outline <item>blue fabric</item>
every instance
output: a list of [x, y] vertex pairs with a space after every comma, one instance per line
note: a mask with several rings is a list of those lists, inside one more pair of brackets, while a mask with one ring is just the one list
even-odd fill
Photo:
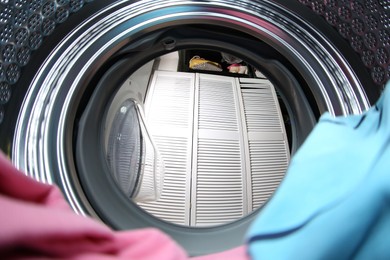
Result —
[[363, 114], [344, 117], [333, 117], [327, 113], [322, 116], [314, 129], [302, 146], [292, 159], [285, 178], [278, 190], [253, 223], [248, 233], [249, 253], [253, 259], [358, 259], [390, 259], [390, 83], [388, 83], [383, 94], [376, 104]]

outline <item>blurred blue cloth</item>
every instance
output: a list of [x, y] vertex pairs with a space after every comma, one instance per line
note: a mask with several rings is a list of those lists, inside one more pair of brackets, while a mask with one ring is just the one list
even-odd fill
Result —
[[327, 113], [323, 115], [310, 135], [291, 161], [287, 174], [280, 187], [252, 225], [248, 233], [249, 253], [253, 259], [311, 259], [390, 259], [390, 81], [378, 102], [366, 112], [360, 115], [341, 117], [333, 117]]

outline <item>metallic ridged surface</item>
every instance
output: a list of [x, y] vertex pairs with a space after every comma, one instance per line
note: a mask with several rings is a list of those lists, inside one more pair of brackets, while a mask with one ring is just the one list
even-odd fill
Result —
[[[83, 94], [81, 72], [90, 77], [95, 65], [104, 60], [104, 54], [141, 32], [149, 32], [158, 26], [179, 25], [190, 20], [193, 22], [218, 21], [227, 26], [234, 24], [239, 29], [244, 29], [253, 35], [259, 35], [287, 53], [302, 61], [312, 74], [314, 79], [319, 79], [319, 75], [327, 77], [334, 83], [324, 86], [320, 80], [314, 86], [324, 99], [327, 106], [332, 110], [333, 102], [342, 104], [342, 114], [362, 111], [368, 107], [368, 101], [353, 72], [341, 55], [321, 33], [317, 33], [311, 25], [290, 13], [282, 6], [269, 1], [262, 2], [250, 1], [157, 1], [141, 1], [119, 7], [116, 12], [113, 6], [105, 7], [95, 16], [82, 22], [77, 28], [64, 38], [60, 45], [54, 48], [41, 67], [38, 75], [32, 82], [20, 110], [12, 146], [13, 159], [15, 164], [38, 180], [53, 184], [54, 177], [62, 187], [73, 208], [80, 214], [93, 214], [94, 210], [90, 209], [86, 198], [79, 199], [84, 192], [73, 185], [78, 172], [68, 166], [74, 163], [73, 157], [68, 155], [69, 147], [68, 128], [73, 109], [81, 105], [76, 101]], [[0, 24], [0, 44], [6, 44], [13, 39], [13, 24]], [[8, 70], [9, 64], [2, 63], [0, 67], [0, 76], [5, 82], [9, 76], [17, 75], [17, 70]], [[25, 24], [29, 17], [29, 11], [21, 12], [20, 24]], [[62, 6], [56, 2], [56, 11], [49, 17], [55, 21]], [[389, 36], [386, 30], [379, 29], [380, 40], [386, 40]], [[333, 94], [333, 85], [336, 90], [336, 97], [332, 101], [329, 97], [327, 87]], [[0, 118], [3, 118], [5, 106], [0, 105]], [[320, 66], [310, 66], [314, 59]], [[21, 7], [29, 1], [19, 1]], [[324, 68], [318, 72], [315, 68]], [[29, 35], [27, 42], [32, 42]], [[3, 0], [2, 5], [9, 4]], [[384, 71], [377, 70], [378, 75]], [[389, 68], [385, 74], [389, 76]], [[49, 138], [56, 135], [57, 139]], [[321, 5], [318, 10], [322, 12]], [[162, 16], [162, 12], [168, 14]], [[183, 13], [184, 7], [187, 12]]]
[[[377, 85], [383, 85], [390, 77], [388, 71], [390, 71], [390, 60], [374, 54], [379, 50], [390, 52], [390, 23], [389, 2], [385, 0], [336, 1], [322, 0], [299, 0], [299, 2], [307, 6], [316, 13], [320, 15], [331, 25], [350, 43], [352, 48], [360, 55], [363, 63], [370, 72], [373, 80]], [[89, 0], [75, 0], [21, 1], [1, 1], [0, 6], [0, 48], [3, 52], [10, 48], [14, 48], [13, 52], [21, 56], [20, 60], [10, 60], [8, 56], [0, 60], [0, 62], [6, 69], [10, 66], [8, 77], [0, 80], [12, 85], [18, 82], [21, 75], [21, 68], [27, 65], [32, 51], [36, 51], [41, 45], [45, 37], [53, 33], [57, 25], [66, 21], [69, 15], [80, 10]]]
[[351, 46], [360, 56], [363, 63], [371, 74], [372, 80], [378, 85], [382, 85], [390, 78], [386, 71], [389, 71], [390, 61], [388, 57], [385, 59], [381, 56], [375, 54], [381, 49], [381, 53], [390, 51], [390, 2], [387, 0], [359, 0], [343, 1], [315, 0], [311, 1], [305, 0], [299, 0], [299, 2], [305, 5], [312, 10], [320, 15], [331, 25], [349, 42]]
[[9, 84], [4, 82], [3, 82], [1, 83], [0, 84], [0, 104], [4, 104], [8, 102], [11, 96], [11, 89]]
[[[45, 1], [39, 0], [16, 0], [12, 1], [0, 1], [0, 47], [1, 57], [0, 62], [6, 72], [6, 77], [0, 79], [0, 84], [10, 84], [9, 92], [12, 94], [13, 90], [13, 85], [17, 83], [21, 75], [22, 68], [28, 64], [32, 52], [38, 50], [42, 43], [45, 36], [51, 35], [54, 31], [57, 25], [66, 21], [70, 14], [81, 9], [87, 1], [81, 0], [64, 1], [62, 0], [49, 0]], [[0, 125], [4, 118], [0, 117]], [[2, 104], [4, 106], [7, 102]]]

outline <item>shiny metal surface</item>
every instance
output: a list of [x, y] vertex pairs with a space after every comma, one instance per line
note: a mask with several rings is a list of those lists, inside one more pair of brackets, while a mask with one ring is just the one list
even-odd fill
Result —
[[[316, 80], [316, 86], [311, 86], [325, 101], [327, 110], [334, 114], [344, 114], [359, 113], [370, 106], [362, 87], [348, 64], [330, 42], [304, 21], [269, 1], [159, 1], [142, 1], [126, 5], [127, 1], [122, 1], [108, 7], [86, 20], [66, 37], [52, 52], [40, 69], [39, 73], [31, 84], [19, 114], [13, 146], [13, 160], [15, 164], [37, 180], [47, 183], [61, 182], [60, 183], [72, 207], [79, 215], [95, 215], [76, 180], [77, 173], [72, 160], [72, 150], [67, 141], [70, 133], [67, 132], [79, 101], [78, 97], [84, 90], [84, 84], [96, 66], [103, 63], [119, 48], [148, 30], [183, 24], [217, 24], [237, 29], [256, 37], [273, 46], [282, 53], [301, 62], [297, 65], [306, 67]], [[323, 85], [324, 75], [333, 85]], [[322, 67], [321, 73], [315, 68]], [[119, 6], [119, 10], [111, 11]]]

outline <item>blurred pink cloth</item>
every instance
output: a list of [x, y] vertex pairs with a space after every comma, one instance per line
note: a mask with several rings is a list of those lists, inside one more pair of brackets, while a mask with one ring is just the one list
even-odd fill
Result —
[[[19, 258], [40, 258], [93, 259], [166, 259], [178, 260], [189, 258], [184, 250], [169, 237], [157, 229], [152, 228], [128, 231], [113, 231], [103, 224], [90, 218], [80, 216], [74, 213], [68, 205], [57, 187], [37, 182], [18, 171], [0, 151], [0, 259]], [[220, 253], [195, 258], [198, 260], [235, 259], [246, 259], [245, 247], [242, 247]]]

